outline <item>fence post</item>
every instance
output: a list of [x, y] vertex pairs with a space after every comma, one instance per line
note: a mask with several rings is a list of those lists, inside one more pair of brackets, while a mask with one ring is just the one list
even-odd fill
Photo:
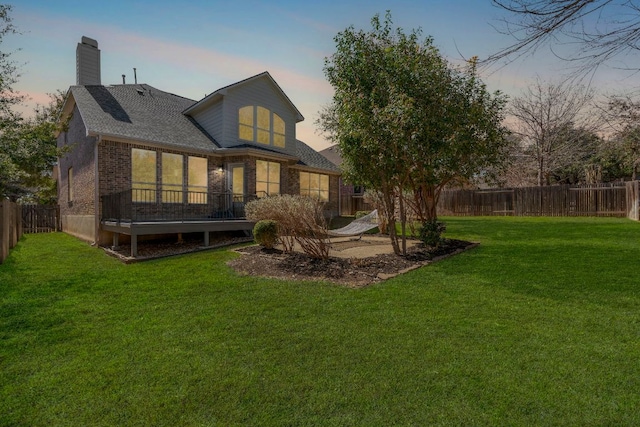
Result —
[[8, 240], [7, 236], [8, 232], [8, 224], [7, 211], [8, 201], [0, 199], [0, 264], [3, 263], [6, 258], [8, 251]]
[[625, 183], [626, 187], [627, 205], [627, 218], [638, 221], [640, 220], [640, 181], [630, 181]]

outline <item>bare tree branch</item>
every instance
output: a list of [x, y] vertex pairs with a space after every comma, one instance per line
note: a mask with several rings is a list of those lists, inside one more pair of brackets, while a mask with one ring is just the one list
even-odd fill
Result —
[[[485, 59], [482, 63], [489, 64], [504, 60], [508, 61], [525, 55], [534, 53], [543, 46], [550, 46], [555, 55], [562, 59], [576, 63], [576, 72], [584, 74], [613, 59], [640, 50], [640, 7], [635, 0], [492, 0], [495, 6], [508, 12], [510, 16], [501, 20], [501, 25], [497, 30], [514, 38], [515, 42]], [[570, 53], [556, 51], [552, 46], [565, 46]]]

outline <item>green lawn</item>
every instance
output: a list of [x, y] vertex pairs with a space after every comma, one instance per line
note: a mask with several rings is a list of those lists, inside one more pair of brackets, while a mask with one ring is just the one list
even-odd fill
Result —
[[292, 282], [236, 276], [224, 263], [236, 255], [221, 249], [125, 266], [96, 249], [63, 234], [26, 235], [0, 269], [0, 426], [62, 426], [125, 425], [158, 426], [305, 425], [309, 426], [468, 425], [531, 425], [640, 426], [640, 224], [623, 219], [447, 218], [447, 236], [482, 242], [476, 249], [374, 286], [356, 291], [324, 283]]

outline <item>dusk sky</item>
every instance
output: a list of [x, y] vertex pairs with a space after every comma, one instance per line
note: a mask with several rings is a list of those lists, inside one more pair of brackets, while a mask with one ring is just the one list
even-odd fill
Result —
[[[197, 100], [216, 89], [268, 70], [306, 119], [297, 125], [297, 136], [318, 150], [330, 145], [316, 130], [315, 121], [321, 107], [330, 102], [332, 91], [323, 74], [324, 59], [335, 51], [334, 35], [351, 25], [358, 29], [369, 30], [371, 17], [391, 9], [394, 25], [407, 31], [421, 27], [424, 36], [431, 35], [444, 56], [453, 62], [476, 55], [483, 58], [509, 44], [510, 38], [494, 30], [504, 12], [492, 6], [490, 0], [408, 0], [402, 1], [352, 0], [312, 2], [288, 1], [218, 1], [192, 0], [186, 3], [174, 1], [70, 1], [21, 0], [13, 5], [12, 18], [22, 34], [6, 36], [0, 49], [5, 53], [20, 49], [11, 58], [22, 64], [20, 81], [14, 88], [30, 97], [29, 111], [37, 103], [48, 104], [48, 93], [75, 85], [75, 48], [83, 35], [98, 40], [101, 55], [103, 84], [120, 84], [125, 73], [127, 83], [133, 83], [133, 68], [137, 68], [137, 80], [162, 90]], [[485, 71], [483, 77], [490, 90], [501, 90], [513, 97], [540, 75], [543, 79], [553, 79], [562, 74], [568, 65], [542, 50], [534, 56], [518, 60], [502, 68]], [[607, 91], [621, 91], [638, 87], [638, 76], [608, 68], [598, 70], [593, 85]]]

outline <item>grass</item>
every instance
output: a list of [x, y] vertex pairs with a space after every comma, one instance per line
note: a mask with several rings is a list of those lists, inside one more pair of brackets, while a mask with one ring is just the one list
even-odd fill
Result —
[[0, 269], [0, 426], [119, 425], [189, 426], [274, 425], [370, 426], [375, 425], [640, 425], [640, 300], [638, 268], [640, 224], [621, 219], [565, 218], [447, 218], [447, 237], [481, 241], [474, 250], [365, 289], [353, 290], [322, 283], [294, 282], [236, 276], [224, 263], [236, 255], [222, 249], [125, 266], [94, 248], [63, 234], [26, 235]]

